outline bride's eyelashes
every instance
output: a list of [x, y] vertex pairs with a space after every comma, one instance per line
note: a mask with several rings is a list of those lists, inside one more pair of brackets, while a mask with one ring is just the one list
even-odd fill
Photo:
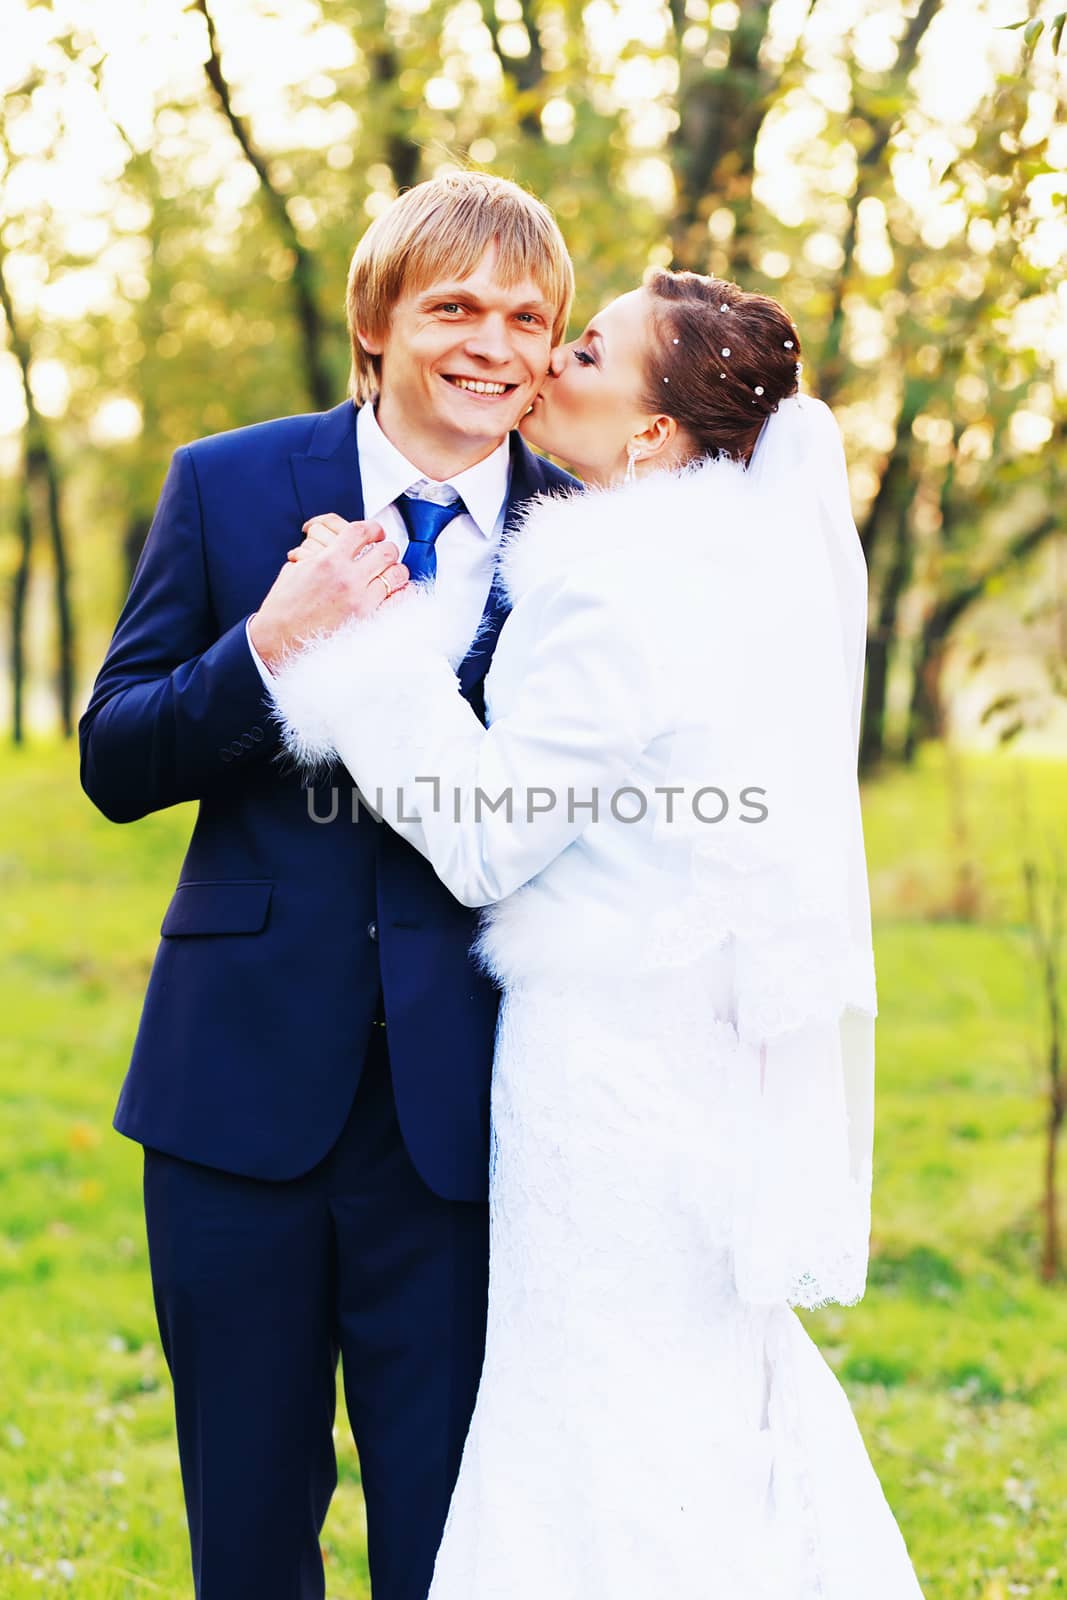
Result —
[[573, 353], [577, 361], [584, 366], [597, 366], [596, 360], [587, 350], [577, 349]]

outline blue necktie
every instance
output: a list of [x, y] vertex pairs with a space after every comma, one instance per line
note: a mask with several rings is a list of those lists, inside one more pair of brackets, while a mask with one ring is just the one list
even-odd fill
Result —
[[461, 498], [445, 505], [403, 494], [395, 502], [407, 529], [410, 543], [401, 558], [413, 580], [435, 578], [437, 570], [435, 541], [443, 529], [466, 509]]

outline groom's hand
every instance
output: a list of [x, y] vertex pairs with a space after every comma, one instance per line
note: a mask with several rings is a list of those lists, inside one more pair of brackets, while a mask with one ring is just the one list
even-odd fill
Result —
[[376, 522], [346, 522], [332, 515], [313, 520], [329, 528], [331, 536], [325, 543], [307, 541], [307, 557], [286, 562], [248, 628], [256, 652], [271, 670], [276, 670], [286, 650], [314, 631], [329, 632], [352, 616], [367, 616], [377, 610], [389, 592], [394, 592], [408, 581], [407, 569], [398, 564], [398, 547], [385, 539], [383, 528]]

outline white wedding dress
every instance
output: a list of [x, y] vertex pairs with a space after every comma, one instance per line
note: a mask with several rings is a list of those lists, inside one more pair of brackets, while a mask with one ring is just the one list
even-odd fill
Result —
[[691, 1049], [704, 1001], [682, 974], [637, 986], [628, 1005], [615, 983], [509, 988], [499, 1035], [494, 1080], [489, 1321], [484, 1372], [428, 1600], [829, 1600], [911, 1600], [921, 1594], [903, 1543], [839, 1382], [787, 1304], [752, 1308], [738, 1298], [718, 1199], [726, 1194], [730, 1158], [725, 1075], [736, 1044], [732, 1027], [722, 1024], [706, 1053]]
[[[870, 1059], [852, 1043], [873, 1029], [873, 965], [855, 769], [855, 719], [864, 626], [862, 580], [846, 606], [851, 576], [811, 589], [819, 535], [814, 512], [805, 547], [800, 468], [788, 474], [790, 501], [759, 500], [741, 469], [709, 462], [696, 471], [535, 507], [502, 559], [512, 604], [485, 683], [489, 731], [457, 693], [432, 595], [417, 595], [311, 646], [278, 676], [275, 695], [289, 752], [306, 763], [339, 752], [362, 791], [466, 903], [489, 906], [482, 954], [504, 989], [492, 1084], [491, 1259], [486, 1362], [428, 1600], [921, 1600], [918, 1581], [840, 1385], [792, 1307], [859, 1297], [865, 1279], [870, 1190]], [[689, 777], [737, 789], [767, 779], [772, 821], [727, 832], [672, 816], [666, 788]], [[808, 401], [784, 413], [800, 429], [796, 461], [818, 455], [804, 430], [819, 432], [840, 488], [844, 464], [832, 418]], [[683, 582], [649, 549], [665, 528], [690, 533]], [[515, 790], [514, 815], [476, 803]], [[604, 799], [596, 821], [581, 803], [593, 790]], [[607, 805], [624, 785], [632, 803]], [[635, 791], [649, 803], [633, 821]]]

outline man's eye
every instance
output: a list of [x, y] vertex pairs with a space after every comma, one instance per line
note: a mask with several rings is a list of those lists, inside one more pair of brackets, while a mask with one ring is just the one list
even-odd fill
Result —
[[461, 308], [457, 302], [444, 302], [439, 305], [438, 309], [447, 312], [458, 312]]
[[581, 364], [587, 366], [596, 366], [595, 359], [587, 352], [583, 350], [574, 350], [575, 359]]
[[539, 326], [542, 320], [535, 313], [520, 313], [519, 315], [521, 319]]

